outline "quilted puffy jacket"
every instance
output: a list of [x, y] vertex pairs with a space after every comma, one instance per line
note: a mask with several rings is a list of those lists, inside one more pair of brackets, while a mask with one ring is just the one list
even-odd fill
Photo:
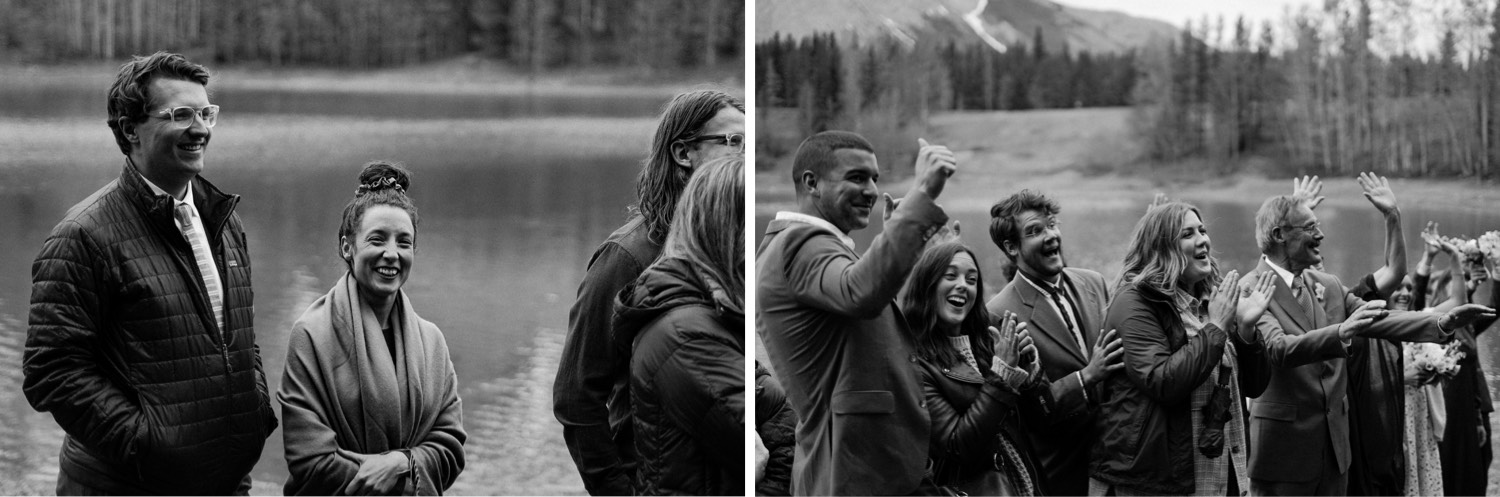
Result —
[[709, 288], [681, 259], [662, 259], [643, 273], [632, 286], [627, 286], [618, 297], [613, 332], [616, 343], [634, 343], [630, 364], [630, 394], [632, 398], [634, 439], [638, 458], [632, 483], [636, 495], [694, 494], [699, 495], [736, 495], [744, 493], [744, 403], [745, 385], [743, 341], [743, 311], [720, 290]]
[[785, 392], [771, 371], [755, 361], [756, 431], [769, 452], [764, 476], [755, 485], [756, 496], [780, 496], [791, 495], [791, 472], [795, 455], [795, 433], [797, 420], [795, 412], [787, 401]]
[[224, 494], [248, 491], [248, 476], [275, 424], [254, 334], [250, 263], [241, 223], [233, 211], [240, 197], [225, 194], [200, 177], [191, 183], [223, 285], [225, 330], [218, 329], [189, 244], [175, 226], [171, 197], [155, 195], [129, 163], [120, 177], [69, 210], [47, 239], [32, 268], [33, 282], [28, 331], [23, 359], [23, 393], [36, 410], [51, 413], [67, 433], [59, 464], [72, 484], [111, 494]]

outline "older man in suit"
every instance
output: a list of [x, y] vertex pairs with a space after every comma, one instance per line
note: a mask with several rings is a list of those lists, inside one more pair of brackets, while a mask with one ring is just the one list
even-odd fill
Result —
[[830, 131], [813, 135], [801, 144], [792, 163], [798, 210], [778, 212], [757, 250], [757, 330], [764, 342], [769, 359], [799, 417], [792, 479], [793, 495], [900, 495], [923, 491], [927, 467], [930, 421], [920, 391], [918, 364], [908, 330], [894, 300], [927, 239], [948, 220], [946, 214], [934, 203], [956, 166], [951, 150], [922, 142], [917, 161], [917, 179], [862, 257], [847, 233], [867, 226], [876, 201], [879, 168], [870, 143], [854, 133]]
[[1484, 306], [1465, 305], [1442, 315], [1384, 310], [1385, 301], [1365, 301], [1351, 294], [1336, 277], [1309, 268], [1322, 261], [1319, 249], [1324, 237], [1317, 219], [1307, 204], [1299, 197], [1279, 196], [1268, 199], [1256, 213], [1256, 239], [1263, 255], [1256, 271], [1246, 274], [1241, 284], [1265, 271], [1274, 271], [1278, 282], [1267, 312], [1257, 323], [1257, 330], [1271, 367], [1266, 389], [1251, 406], [1251, 492], [1256, 495], [1345, 495], [1350, 457], [1346, 359], [1353, 354], [1367, 353], [1368, 337], [1420, 342], [1436, 342], [1449, 338], [1454, 330], [1495, 311]]
[[1039, 193], [1023, 190], [992, 206], [990, 232], [993, 241], [1017, 268], [1017, 275], [986, 305], [989, 312], [998, 319], [1009, 311], [1028, 324], [1051, 388], [1040, 398], [1033, 398], [1023, 411], [1033, 449], [1042, 469], [1044, 492], [1055, 495], [1080, 495], [1087, 494], [1089, 449], [1093, 441], [1093, 419], [1098, 397], [1092, 390], [1108, 375], [1122, 367], [1120, 340], [1112, 333], [1102, 335], [1099, 329], [1109, 297], [1102, 275], [1092, 270], [1065, 267], [1057, 218], [1060, 208], [1056, 202]]

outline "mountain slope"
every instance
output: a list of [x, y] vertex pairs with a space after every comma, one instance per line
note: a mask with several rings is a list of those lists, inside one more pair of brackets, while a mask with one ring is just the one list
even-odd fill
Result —
[[1069, 51], [1118, 52], [1145, 45], [1155, 40], [1171, 40], [1177, 29], [1164, 21], [1136, 17], [1117, 12], [1099, 11], [1070, 7], [1047, 0], [759, 0], [756, 9], [756, 40], [765, 40], [776, 34], [798, 38], [817, 32], [832, 32], [838, 35], [865, 38], [889, 35], [910, 42], [923, 35], [986, 44], [1002, 49], [1022, 44], [1029, 45], [1040, 30], [1046, 50], [1059, 51], [1065, 43]]

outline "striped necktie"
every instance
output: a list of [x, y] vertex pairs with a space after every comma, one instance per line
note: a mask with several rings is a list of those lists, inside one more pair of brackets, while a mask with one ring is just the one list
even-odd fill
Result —
[[[1040, 286], [1051, 298], [1055, 306], [1075, 340], [1081, 352], [1086, 355], [1091, 353], [1083, 336], [1080, 321], [1082, 317], [1077, 315], [1077, 308], [1072, 301], [1071, 296], [1064, 295], [1060, 288], [1063, 283], [1060, 279], [1057, 288], [1044, 282]], [[1066, 305], [1064, 299], [1068, 300]]]
[[213, 313], [221, 336], [224, 328], [222, 288], [212, 256], [207, 238], [192, 222], [195, 212], [189, 204], [178, 202], [174, 211], [174, 216], [182, 233], [191, 246], [198, 269], [208, 293]]

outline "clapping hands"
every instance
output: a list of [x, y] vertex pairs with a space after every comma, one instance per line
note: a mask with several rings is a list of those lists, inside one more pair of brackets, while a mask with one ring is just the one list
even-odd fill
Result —
[[1034, 376], [1038, 369], [1037, 352], [1025, 322], [1019, 322], [1015, 314], [1006, 311], [1000, 320], [1001, 328], [989, 327], [989, 331], [994, 344], [995, 355], [991, 365], [991, 370], [997, 374], [1002, 374], [1002, 368], [1009, 366], [1019, 368], [1026, 371]]

